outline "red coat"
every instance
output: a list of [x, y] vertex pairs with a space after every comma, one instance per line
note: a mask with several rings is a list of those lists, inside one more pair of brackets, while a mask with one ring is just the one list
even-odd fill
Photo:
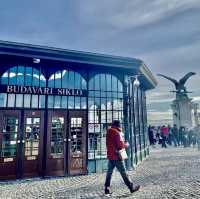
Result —
[[168, 128], [166, 127], [162, 127], [161, 130], [162, 135], [166, 137], [168, 136], [169, 132]]
[[118, 150], [122, 150], [120, 149], [125, 148], [127, 147], [127, 145], [122, 138], [122, 136], [120, 134], [121, 130], [117, 128], [113, 128], [113, 127], [107, 130], [106, 140], [107, 154], [107, 158], [110, 160], [118, 160], [118, 158], [116, 154], [117, 149]]

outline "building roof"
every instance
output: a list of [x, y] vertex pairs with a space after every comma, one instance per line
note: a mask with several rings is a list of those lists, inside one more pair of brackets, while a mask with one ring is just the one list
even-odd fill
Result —
[[150, 89], [154, 88], [157, 84], [157, 82], [155, 78], [151, 72], [147, 67], [142, 60], [137, 59], [133, 58], [116, 56], [111, 55], [99, 54], [95, 53], [78, 51], [44, 46], [28, 44], [12, 42], [4, 41], [0, 41], [0, 54], [20, 56], [43, 59], [62, 61], [66, 61], [78, 63], [83, 63], [97, 65], [107, 67], [123, 68], [125, 69], [134, 70], [136, 74], [141, 74], [148, 83], [149, 84], [148, 89]]

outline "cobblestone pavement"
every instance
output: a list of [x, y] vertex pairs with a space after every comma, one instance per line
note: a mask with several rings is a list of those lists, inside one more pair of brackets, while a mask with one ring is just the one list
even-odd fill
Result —
[[[123, 183], [118, 172], [114, 173], [112, 181], [112, 188], [114, 193], [109, 198], [114, 198], [153, 199], [163, 199], [167, 198], [174, 199], [200, 199], [200, 152], [192, 148], [172, 148], [162, 149], [158, 148], [156, 149], [152, 149], [149, 157], [136, 168], [136, 170], [128, 172], [134, 182], [141, 185], [141, 189], [137, 193], [130, 194], [128, 190]], [[55, 198], [84, 199], [90, 199], [107, 198], [103, 193], [103, 186], [105, 178], [105, 174], [93, 174], [93, 175], [74, 177], [68, 177], [45, 179], [38, 179], [40, 178], [12, 181], [0, 181], [0, 199], [34, 198], [40, 198], [51, 199]]]

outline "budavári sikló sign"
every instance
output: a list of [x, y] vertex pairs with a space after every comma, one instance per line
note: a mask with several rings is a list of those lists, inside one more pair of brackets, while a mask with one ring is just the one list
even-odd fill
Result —
[[59, 88], [53, 88], [43, 87], [27, 86], [9, 85], [1, 85], [0, 88], [0, 92], [2, 93], [19, 94], [27, 94], [44, 95], [52, 95], [69, 96], [83, 96], [81, 97], [87, 96], [87, 90], [81, 89], [77, 89]]

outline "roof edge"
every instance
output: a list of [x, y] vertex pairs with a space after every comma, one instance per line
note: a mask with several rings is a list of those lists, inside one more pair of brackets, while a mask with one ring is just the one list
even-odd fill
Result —
[[[77, 60], [82, 63], [88, 63], [102, 65], [124, 67], [131, 69], [133, 67], [138, 68], [141, 63], [141, 60], [134, 58], [117, 56], [115, 55], [109, 55], [98, 53], [87, 52], [81, 51], [71, 50], [53, 47], [37, 45], [21, 43], [16, 42], [4, 41], [0, 40], [0, 51], [2, 54], [4, 50], [7, 53], [19, 55], [19, 54], [23, 56], [32, 54], [30, 53], [33, 52], [36, 57], [37, 55], [36, 53], [38, 53], [38, 57], [50, 59], [57, 59], [76, 62]], [[57, 56], [56, 58], [54, 57]]]
[[156, 79], [152, 73], [144, 63], [142, 63], [142, 64], [139, 69], [139, 70], [145, 77], [149, 82], [151, 84], [151, 88], [149, 89], [152, 89], [156, 87], [158, 83]]

